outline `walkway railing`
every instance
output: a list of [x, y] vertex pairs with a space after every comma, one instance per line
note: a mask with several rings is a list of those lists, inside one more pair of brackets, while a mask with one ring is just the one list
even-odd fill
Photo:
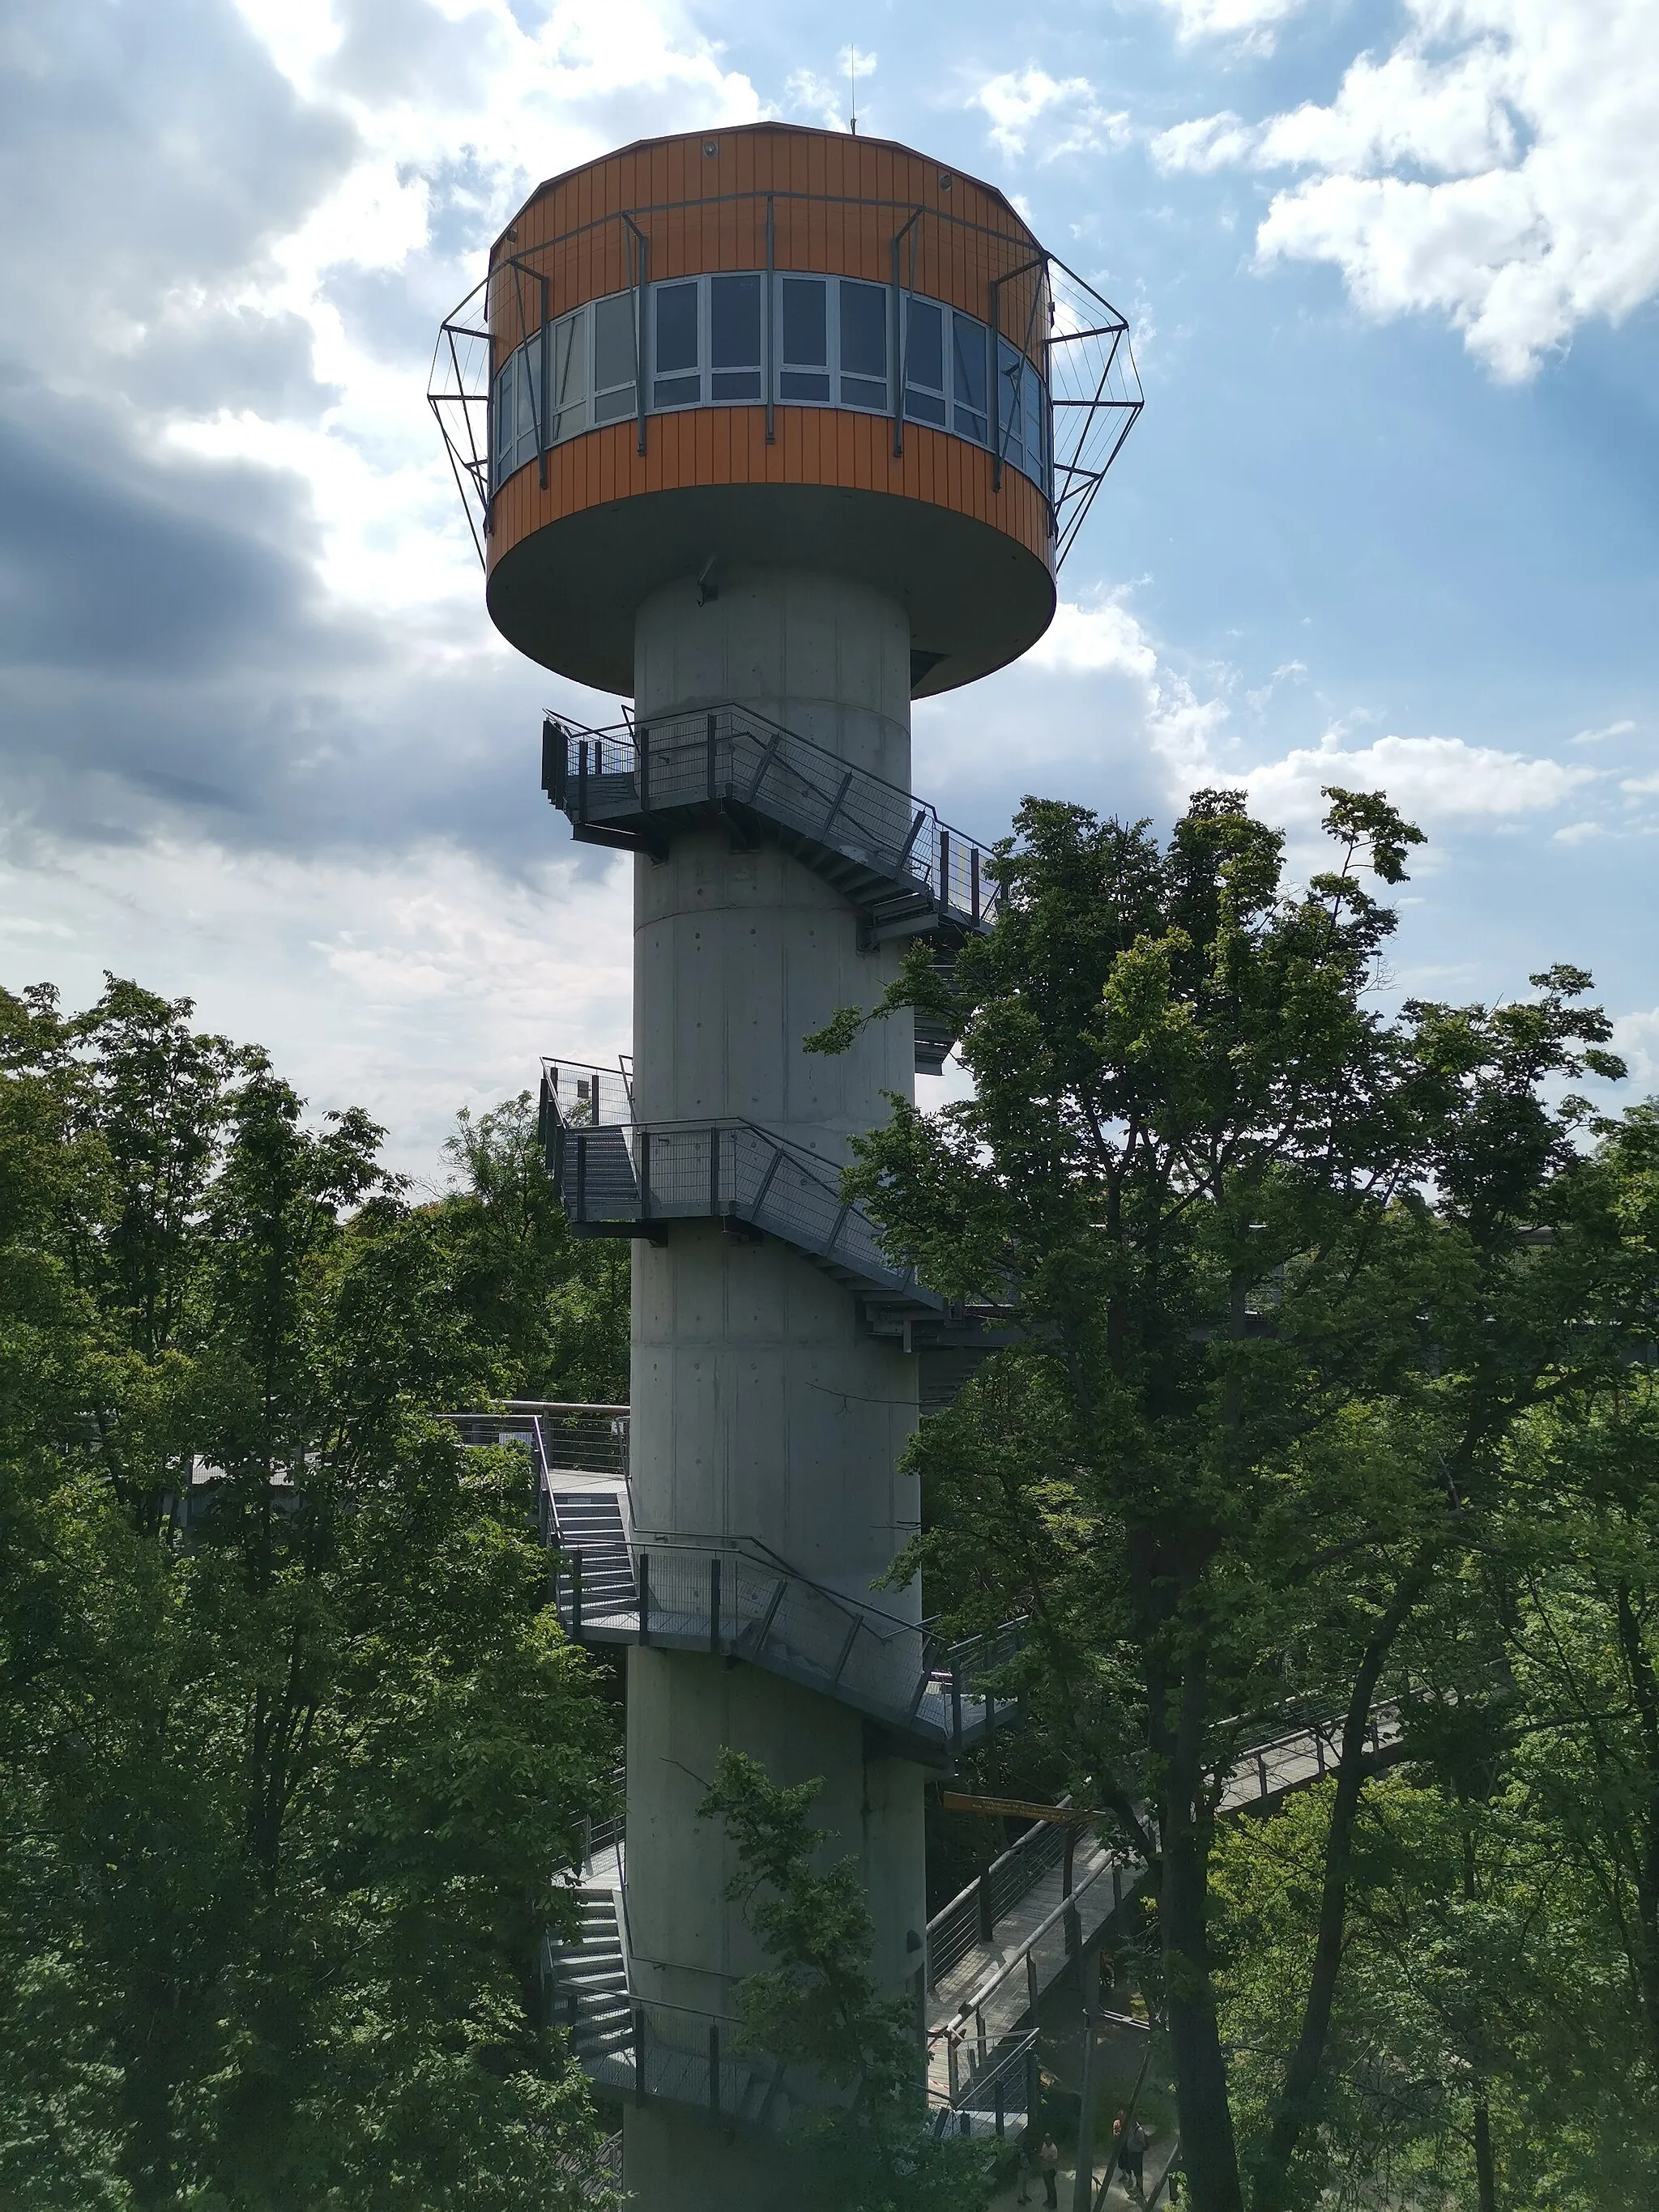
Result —
[[[1036, 2010], [1042, 1992], [1138, 1889], [1148, 1871], [1143, 1861], [1068, 1829], [1043, 1824], [1028, 1832], [997, 1864], [1004, 1875], [990, 1911], [978, 1884], [970, 1886], [929, 1923], [927, 1934], [929, 1991], [984, 1943], [986, 1971], [930, 2030], [930, 2077], [938, 2082], [942, 2057], [953, 2104], [987, 2067], [998, 2063], [1009, 2038]], [[1335, 1767], [1340, 1729], [1317, 1721], [1248, 1749], [1224, 1778], [1218, 1799], [1220, 1812], [1244, 1813], [1316, 1783]], [[996, 1944], [996, 1921], [1012, 1918], [1057, 1863], [1064, 1865], [1060, 1895], [1032, 1923]], [[1369, 1717], [1370, 1756], [1379, 1764], [1395, 1754], [1401, 1740], [1398, 1700], [1381, 1700]], [[1072, 1878], [1073, 1850], [1082, 1862], [1075, 1883]], [[1041, 1832], [1043, 1826], [1060, 1839], [1059, 1850]]]
[[[538, 1129], [544, 1157], [574, 1235], [649, 1236], [673, 1220], [708, 1217], [742, 1224], [788, 1243], [866, 1299], [866, 1316], [872, 1297], [887, 1309], [890, 1331], [908, 1323], [933, 1342], [948, 1335], [971, 1345], [988, 1327], [1008, 1327], [1012, 1307], [956, 1308], [918, 1281], [915, 1269], [890, 1261], [870, 1216], [841, 1195], [839, 1167], [744, 1119], [639, 1122], [614, 1072], [550, 1058], [544, 1063]], [[594, 1105], [614, 1119], [596, 1121]]]
[[957, 1764], [963, 1749], [1020, 1717], [1017, 1697], [997, 1697], [994, 1680], [1021, 1648], [1024, 1620], [946, 1646], [926, 1626], [906, 1622], [834, 1593], [768, 1554], [763, 1547], [635, 1543], [629, 1548], [635, 1581], [632, 1603], [600, 1611], [584, 1601], [580, 1552], [556, 1570], [556, 1600], [562, 1620], [576, 1640], [621, 1641], [743, 1659], [864, 1712], [933, 1762]]
[[570, 819], [576, 838], [661, 852], [673, 827], [714, 812], [752, 835], [768, 835], [835, 884], [864, 915], [865, 940], [937, 932], [959, 938], [988, 930], [995, 919], [1000, 893], [989, 872], [990, 848], [939, 822], [935, 810], [898, 786], [848, 763], [794, 732], [738, 705], [722, 704], [693, 713], [603, 729], [583, 728], [549, 714], [544, 724], [544, 789]]
[[458, 1425], [463, 1443], [471, 1445], [522, 1440], [531, 1444], [539, 1468], [587, 1472], [627, 1479], [629, 1464], [630, 1408], [627, 1406], [536, 1401], [508, 1400], [495, 1410], [465, 1411], [443, 1417]]

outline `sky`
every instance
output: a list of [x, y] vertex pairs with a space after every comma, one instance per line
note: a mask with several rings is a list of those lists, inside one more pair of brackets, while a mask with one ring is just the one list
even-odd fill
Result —
[[202, 1024], [265, 1045], [318, 1111], [362, 1103], [386, 1126], [392, 1158], [429, 1176], [453, 1115], [533, 1085], [541, 1052], [608, 1059], [629, 1042], [630, 903], [624, 858], [574, 846], [538, 791], [541, 709], [613, 722], [619, 708], [522, 661], [489, 625], [475, 553], [424, 394], [436, 325], [482, 275], [489, 240], [538, 181], [637, 137], [772, 118], [845, 127], [854, 56], [860, 125], [1000, 185], [1049, 246], [1129, 317], [1147, 404], [1062, 573], [1056, 623], [1021, 664], [915, 712], [915, 784], [950, 822], [994, 837], [1028, 790], [1165, 826], [1195, 787], [1239, 783], [1310, 866], [1325, 782], [1382, 789], [1430, 834], [1403, 893], [1391, 988], [1457, 1001], [1516, 997], [1551, 962], [1589, 968], [1641, 1089], [1659, 1090], [1654, 873], [1659, 843], [1659, 10], [1648, 0], [959, 0], [949, 5], [755, 0], [0, 0], [0, 983], [52, 982], [84, 1006], [108, 969], [196, 1002]]

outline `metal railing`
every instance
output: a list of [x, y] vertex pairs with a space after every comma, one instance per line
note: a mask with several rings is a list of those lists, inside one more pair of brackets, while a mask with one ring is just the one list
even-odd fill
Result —
[[942, 1316], [947, 1302], [919, 1284], [915, 1269], [889, 1261], [870, 1216], [840, 1195], [840, 1167], [747, 1121], [570, 1122], [564, 1115], [574, 1063], [544, 1062], [541, 1125], [544, 1157], [574, 1231], [648, 1233], [652, 1224], [699, 1217], [737, 1219], [790, 1243], [823, 1264]]
[[962, 1750], [1018, 1716], [1017, 1698], [998, 1698], [994, 1682], [1021, 1648], [1024, 1620], [946, 1646], [925, 1624], [907, 1622], [831, 1591], [773, 1557], [757, 1541], [744, 1548], [730, 1544], [630, 1544], [633, 1598], [603, 1612], [584, 1598], [580, 1551], [568, 1553], [554, 1573], [561, 1620], [576, 1640], [621, 1640], [743, 1659], [850, 1705], [937, 1757], [958, 1758]]
[[933, 807], [901, 787], [848, 763], [776, 722], [735, 704], [722, 704], [667, 719], [593, 730], [548, 715], [544, 725], [544, 787], [578, 829], [629, 825], [624, 835], [649, 846], [654, 823], [665, 831], [674, 815], [715, 811], [747, 817], [777, 831], [804, 856], [828, 856], [854, 902], [871, 907], [894, 897], [915, 910], [873, 925], [872, 937], [945, 927], [960, 933], [988, 930], [996, 918], [1001, 892], [990, 871], [991, 848], [940, 822]]
[[[1066, 1867], [1077, 1832], [1054, 1822], [1035, 1823], [978, 1876], [927, 1922], [926, 1951], [928, 1987], [933, 1987], [965, 1958], [979, 1942], [993, 1941], [996, 1926], [1054, 1867]], [[1067, 1880], [1063, 1886], [1068, 1895], [1072, 1886]], [[1059, 1802], [1069, 1805], [1069, 1796]]]
[[442, 1416], [458, 1426], [464, 1443], [473, 1445], [524, 1441], [530, 1443], [538, 1468], [589, 1472], [627, 1480], [629, 1465], [630, 1409], [626, 1406], [535, 1401], [505, 1401], [499, 1409], [468, 1410]]

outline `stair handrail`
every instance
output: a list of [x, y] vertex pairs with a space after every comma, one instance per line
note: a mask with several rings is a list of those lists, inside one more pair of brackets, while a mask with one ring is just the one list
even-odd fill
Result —
[[[1024, 1964], [1027, 1957], [1067, 1912], [1076, 1909], [1079, 1899], [1109, 1873], [1116, 1873], [1115, 1910], [1121, 1901], [1123, 1875], [1133, 1875], [1133, 1888], [1146, 1871], [1145, 1861], [1107, 1849], [1098, 1865], [1067, 1895], [1000, 1963], [990, 1977], [959, 2003], [951, 2020], [929, 2033], [932, 2042], [955, 2023], [976, 2013]], [[1259, 1779], [1258, 1802], [1265, 1802], [1273, 1793], [1267, 1777], [1267, 1753], [1298, 1742], [1309, 1746], [1321, 1759], [1316, 1779], [1323, 1776], [1322, 1750], [1330, 1741], [1328, 1723], [1316, 1723], [1304, 1729], [1268, 1740], [1259, 1746], [1249, 1747], [1227, 1771], [1230, 1778], [1253, 1767]], [[1399, 1710], [1399, 1699], [1392, 1696], [1376, 1702], [1368, 1714], [1373, 1751], [1382, 1751], [1381, 1723]], [[1144, 1818], [1144, 1808], [1136, 1807], [1137, 1814]]]
[[[860, 1702], [851, 1692], [858, 1675], [844, 1674], [860, 1632], [873, 1638], [884, 1662], [906, 1638], [915, 1638], [915, 1663], [895, 1674], [891, 1692], [870, 1691], [867, 1699], [903, 1725], [913, 1724], [931, 1681], [950, 1699], [951, 1725], [926, 1732], [943, 1741], [959, 1738], [966, 1709], [988, 1706], [994, 1695], [983, 1687], [984, 1679], [1016, 1656], [1026, 1623], [1026, 1615], [946, 1645], [927, 1624], [891, 1615], [800, 1571], [759, 1539], [744, 1536], [652, 1539], [635, 1531], [629, 1517], [622, 1528], [636, 1594], [649, 1587], [649, 1560], [653, 1555], [742, 1562], [779, 1579], [779, 1598], [790, 1585], [823, 1602], [848, 1628], [839, 1664], [806, 1670], [848, 1682], [847, 1701]], [[773, 1611], [735, 1613], [731, 1623], [739, 1637], [762, 1624], [757, 1652], [765, 1650]], [[724, 1598], [715, 1599], [711, 1581], [706, 1632], [724, 1648]], [[563, 1571], [556, 1568], [556, 1601], [562, 1619], [566, 1606], [557, 1586]], [[556, 1530], [556, 1503], [548, 1491], [548, 1517]], [[715, 1603], [722, 1607], [722, 1620], [714, 1619]], [[643, 1621], [641, 1633], [659, 1632]]]
[[[577, 818], [587, 819], [593, 784], [621, 776], [631, 785], [636, 807], [642, 813], [662, 803], [663, 745], [682, 751], [694, 768], [686, 794], [709, 805], [739, 805], [759, 811], [760, 783], [779, 760], [826, 811], [821, 825], [799, 824], [804, 832], [828, 843], [834, 822], [847, 816], [849, 787], [874, 801], [891, 827], [870, 833], [883, 867], [896, 885], [909, 881], [927, 890], [941, 910], [988, 928], [1000, 905], [1000, 890], [984, 865], [994, 848], [939, 822], [936, 808], [890, 780], [847, 762], [799, 732], [738, 702], [726, 701], [633, 725], [586, 726], [550, 710], [544, 716], [544, 785], [551, 800]], [[743, 736], [764, 746], [759, 769], [747, 792], [736, 791], [736, 743]], [[732, 756], [723, 775], [716, 755], [723, 744]]]

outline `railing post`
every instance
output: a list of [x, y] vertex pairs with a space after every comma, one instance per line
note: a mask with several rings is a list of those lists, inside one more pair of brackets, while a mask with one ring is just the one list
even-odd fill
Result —
[[994, 2084], [994, 2131], [996, 2138], [1000, 2141], [1005, 2138], [1006, 2132], [1005, 2085], [1002, 2075], [999, 2073]]
[[959, 2092], [959, 2073], [957, 2041], [953, 2028], [947, 2027], [945, 2033], [947, 2051], [947, 2076], [949, 2094], [951, 2104], [955, 2106]]
[[721, 2112], [720, 2078], [720, 2029], [717, 2023], [710, 2021], [708, 2033], [708, 2100], [712, 2117], [718, 2123]]
[[1259, 1796], [1265, 1800], [1268, 1793], [1269, 1785], [1265, 1753], [1259, 1749], [1255, 1756], [1259, 1784]]
[[579, 763], [577, 819], [586, 824], [588, 813], [588, 741], [584, 738], [579, 742]]
[[648, 725], [641, 724], [638, 728], [636, 738], [637, 774], [641, 811], [650, 811], [650, 760]]
[[970, 884], [971, 903], [970, 908], [972, 922], [977, 927], [980, 918], [981, 899], [980, 873], [981, 856], [977, 846], [969, 848]]
[[711, 1556], [709, 1578], [709, 1647], [711, 1653], [718, 1656], [722, 1650], [721, 1627], [721, 1560], [717, 1552]]
[[951, 1722], [953, 1759], [959, 1764], [962, 1747], [963, 1723], [963, 1698], [960, 1662], [953, 1652], [951, 1657]]
[[642, 1645], [648, 1644], [650, 1629], [650, 1596], [649, 1553], [642, 1549], [639, 1555], [637, 1580], [638, 1595], [638, 1641]]
[[582, 1632], [582, 1553], [578, 1548], [570, 1553], [572, 1589], [571, 1600], [571, 1636], [573, 1641], [580, 1643]]
[[1039, 1989], [1036, 1964], [1034, 1954], [1028, 1948], [1025, 1956], [1028, 2006], [1034, 2025], [1036, 2019], [1040, 1992]]
[[709, 1164], [708, 1205], [710, 1216], [717, 1216], [720, 1210], [720, 1129], [717, 1124], [711, 1127], [709, 1133]]
[[707, 793], [708, 802], [712, 805], [715, 803], [717, 796], [717, 773], [716, 757], [717, 738], [717, 719], [714, 713], [711, 712], [707, 715], [706, 732], [707, 756]]
[[639, 1133], [640, 1219], [647, 1223], [651, 1218], [652, 1201], [650, 1179], [651, 1155], [651, 1131], [647, 1128], [641, 1128]]
[[979, 1933], [981, 1940], [988, 1943], [994, 1939], [994, 1917], [988, 1869], [980, 1875], [976, 1887], [976, 1900]]
[[950, 865], [950, 831], [941, 827], [939, 835], [939, 878], [936, 891], [937, 902], [942, 909], [949, 906]]
[[575, 1218], [578, 1224], [586, 1221], [586, 1138], [585, 1133], [579, 1131], [575, 1133], [576, 1163]]
[[[1062, 1863], [1062, 1898], [1069, 1900], [1073, 1893], [1076, 1827], [1068, 1823], [1065, 1831]], [[1063, 1924], [1065, 1948], [1067, 1955], [1073, 1955], [1081, 1949], [1081, 1932], [1080, 1917], [1073, 1905], [1067, 1909]]]

